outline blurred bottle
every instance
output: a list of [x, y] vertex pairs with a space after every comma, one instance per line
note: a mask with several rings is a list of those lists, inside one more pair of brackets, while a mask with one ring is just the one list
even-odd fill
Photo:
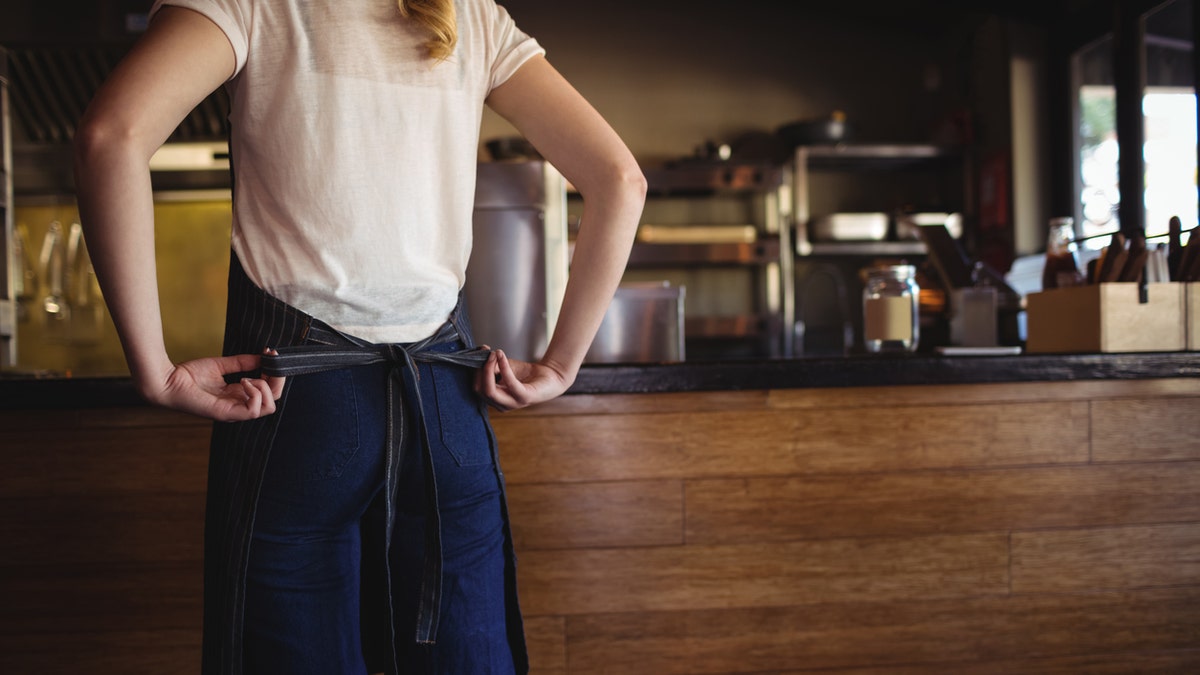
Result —
[[45, 323], [46, 337], [48, 341], [57, 343], [66, 342], [69, 337], [70, 310], [65, 293], [67, 242], [62, 226], [57, 220], [50, 224], [44, 239], [40, 257], [41, 277], [44, 288], [41, 304], [41, 316]]
[[1084, 277], [1079, 267], [1076, 255], [1077, 246], [1074, 241], [1075, 237], [1073, 219], [1068, 217], [1050, 219], [1042, 281], [1042, 289], [1048, 289], [1078, 285], [1084, 282]]
[[23, 223], [17, 225], [14, 231], [14, 260], [19, 269], [14, 277], [15, 281], [14, 291], [17, 302], [18, 321], [23, 322], [27, 321], [30, 315], [30, 305], [35, 298], [39, 287], [38, 276], [29, 243], [29, 234], [27, 226]]

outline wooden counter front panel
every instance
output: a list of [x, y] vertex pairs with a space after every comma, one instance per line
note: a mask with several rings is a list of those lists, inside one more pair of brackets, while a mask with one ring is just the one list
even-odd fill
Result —
[[1088, 460], [1089, 409], [1086, 401], [1022, 404], [912, 406], [830, 409], [817, 413], [787, 410], [727, 411], [555, 416], [552, 426], [537, 416], [494, 417], [509, 483], [601, 481], [655, 478], [779, 475], [834, 472], [870, 472], [938, 468], [1075, 463]]
[[678, 480], [654, 480], [560, 484], [527, 484], [509, 492], [509, 506], [514, 538], [518, 550], [573, 548], [662, 546], [683, 544], [683, 482]]
[[[908, 667], [910, 673], [938, 669], [948, 672], [1003, 672], [1009, 675], [1025, 675], [1026, 669], [999, 670], [995, 667], [1037, 659], [1086, 656], [1125, 660], [1128, 668], [1114, 671], [1128, 675], [1151, 673], [1188, 673], [1192, 670], [1152, 669], [1141, 653], [1180, 652], [1164, 663], [1197, 662], [1197, 629], [1200, 624], [1200, 592], [1193, 586], [1181, 589], [1037, 596], [1015, 596], [896, 602], [828, 603], [822, 605], [685, 612], [632, 613], [567, 619], [568, 673], [652, 673], [656, 675], [686, 675], [765, 672], [800, 672], [891, 673], [893, 665]], [[1089, 670], [1064, 670], [1055, 672], [1087, 674]]]
[[[572, 398], [529, 411], [494, 416], [518, 531], [522, 605], [529, 618], [564, 621], [565, 670], [554, 651], [534, 672], [555, 673], [1104, 673], [1178, 673], [1200, 671], [1200, 550], [1200, 450], [1179, 420], [1199, 418], [1200, 380], [771, 391], [765, 397], [740, 391], [726, 408], [721, 393]], [[672, 539], [678, 513], [682, 514], [682, 541]], [[681, 503], [669, 497], [674, 485], [682, 485]]]
[[1200, 459], [1200, 406], [1194, 398], [1173, 399], [1123, 399], [1093, 402], [1093, 458], [1097, 461], [1131, 461]]
[[211, 424], [191, 417], [148, 408], [121, 408], [108, 411], [0, 411], [0, 594], [0, 673], [79, 674], [199, 673], [202, 612], [202, 544], [208, 445]]
[[530, 551], [523, 554], [518, 569], [522, 587], [522, 606], [531, 616], [746, 607], [771, 607], [838, 602], [959, 597], [1007, 593], [1009, 585], [1008, 536], [1000, 532], [972, 535], [907, 538], [869, 538], [711, 546], [681, 546], [610, 549]]
[[[567, 397], [533, 410], [493, 416], [509, 487], [526, 629], [535, 673], [934, 673], [1200, 673], [1200, 448], [1191, 429], [1200, 409], [1200, 379]], [[183, 416], [140, 408], [62, 413], [0, 412], [0, 640], [0, 673], [196, 673], [199, 661], [201, 541], [208, 425]]]
[[1200, 499], [1196, 499], [1200, 478], [1200, 462], [1166, 462], [1158, 463], [1032, 467], [1004, 469], [958, 470], [698, 480], [686, 481], [687, 542], [702, 544], [838, 537], [917, 535], [1167, 522], [1200, 521]]

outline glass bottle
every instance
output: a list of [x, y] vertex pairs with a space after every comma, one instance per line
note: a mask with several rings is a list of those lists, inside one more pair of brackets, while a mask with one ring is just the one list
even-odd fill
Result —
[[1042, 289], [1048, 289], [1078, 285], [1083, 282], [1083, 276], [1079, 268], [1076, 255], [1075, 235], [1072, 218], [1061, 217], [1050, 220], [1042, 279]]
[[31, 312], [30, 306], [36, 296], [39, 289], [39, 282], [29, 243], [29, 234], [27, 226], [20, 222], [14, 229], [13, 239], [14, 250], [13, 259], [17, 268], [15, 276], [14, 292], [17, 302], [17, 311], [18, 321], [23, 323], [28, 320]]
[[44, 293], [41, 303], [41, 318], [44, 323], [47, 342], [58, 343], [65, 342], [69, 336], [70, 307], [65, 296], [66, 264], [66, 241], [62, 226], [57, 220], [50, 224], [44, 239], [40, 258], [41, 276], [44, 289]]
[[911, 265], [889, 265], [867, 269], [867, 278], [863, 293], [864, 329], [864, 344], [868, 352], [912, 352], [916, 350], [919, 338], [919, 287], [915, 278], [915, 267]]

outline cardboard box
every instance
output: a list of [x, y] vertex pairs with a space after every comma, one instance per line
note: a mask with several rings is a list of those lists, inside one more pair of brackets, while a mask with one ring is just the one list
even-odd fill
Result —
[[1133, 282], [1115, 282], [1055, 289], [1029, 294], [1026, 298], [1027, 341], [1025, 350], [1030, 353], [1068, 353], [1182, 351], [1187, 343], [1185, 321], [1185, 289], [1182, 283], [1157, 283], [1148, 285], [1148, 303], [1139, 303], [1138, 284]]
[[1185, 292], [1186, 349], [1190, 351], [1200, 351], [1200, 282], [1184, 283]]

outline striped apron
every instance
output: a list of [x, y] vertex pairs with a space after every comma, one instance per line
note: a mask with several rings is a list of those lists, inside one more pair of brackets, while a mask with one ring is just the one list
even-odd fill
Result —
[[[262, 374], [288, 376], [375, 363], [392, 364], [387, 394], [389, 409], [385, 466], [386, 530], [383, 535], [385, 566], [394, 518], [394, 499], [405, 439], [410, 432], [424, 435], [424, 419], [406, 420], [401, 396], [420, 388], [404, 386], [404, 378], [412, 378], [417, 362], [441, 362], [477, 368], [487, 360], [488, 351], [474, 346], [461, 300], [446, 323], [431, 337], [410, 344], [376, 345], [345, 335], [261, 290], [248, 277], [235, 254], [231, 258], [223, 354], [228, 354], [259, 353], [269, 345], [278, 351], [278, 357], [263, 356]], [[203, 675], [242, 675], [243, 622], [248, 559], [257, 502], [278, 423], [286, 407], [291, 380], [286, 382], [275, 414], [249, 421], [215, 424], [211, 442], [205, 527]], [[441, 546], [436, 493], [429, 445], [425, 439], [420, 447], [426, 455], [427, 515], [425, 552], [415, 641], [433, 643], [436, 639], [441, 587]], [[506, 565], [505, 586], [508, 637], [518, 674], [528, 672], [528, 661], [516, 595], [515, 561], [505, 499], [502, 495]], [[460, 338], [468, 349], [449, 353], [427, 349]], [[502, 492], [504, 481], [499, 469], [495, 438], [488, 423], [494, 463]], [[401, 672], [395, 660], [395, 631], [388, 627], [393, 652], [384, 658]], [[370, 591], [388, 594], [390, 607], [392, 581], [389, 574], [387, 587]], [[229, 377], [231, 383], [248, 374], [240, 373]], [[486, 405], [481, 399], [480, 408], [486, 422]]]

